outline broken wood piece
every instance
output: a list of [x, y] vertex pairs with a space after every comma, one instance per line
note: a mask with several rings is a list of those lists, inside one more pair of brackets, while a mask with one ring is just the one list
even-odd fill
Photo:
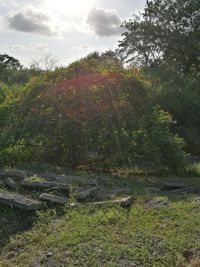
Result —
[[34, 210], [42, 209], [44, 206], [44, 204], [42, 202], [34, 200], [24, 197], [21, 195], [14, 193], [1, 192], [0, 195], [0, 203], [3, 204], [13, 207], [19, 208], [19, 209], [31, 211]]
[[58, 196], [51, 194], [44, 193], [40, 195], [39, 198], [40, 200], [49, 202], [57, 204], [65, 205], [67, 202], [69, 200], [65, 197]]
[[27, 175], [26, 171], [14, 169], [3, 169], [5, 170], [0, 170], [0, 177], [12, 177], [20, 179], [24, 179], [28, 176]]
[[12, 178], [8, 177], [7, 177], [5, 181], [7, 186], [8, 186], [13, 189], [16, 190], [20, 187], [18, 185]]
[[69, 196], [70, 190], [70, 185], [68, 184], [52, 182], [37, 182], [25, 180], [24, 180], [20, 183], [24, 188], [31, 189], [56, 189], [60, 191], [65, 191]]
[[127, 207], [131, 205], [133, 201], [133, 200], [132, 196], [127, 196], [129, 197], [113, 200], [103, 201], [97, 202], [93, 202], [87, 203], [85, 204], [89, 204], [97, 206], [101, 206], [109, 204], [118, 204], [122, 206], [123, 207]]

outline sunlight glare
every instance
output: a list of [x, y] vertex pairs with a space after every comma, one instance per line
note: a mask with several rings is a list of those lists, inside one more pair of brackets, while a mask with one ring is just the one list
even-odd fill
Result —
[[71, 15], [83, 13], [85, 12], [92, 7], [92, 4], [96, 1], [92, 0], [47, 0], [46, 2], [46, 6], [53, 11], [60, 11], [61, 13], [65, 13]]

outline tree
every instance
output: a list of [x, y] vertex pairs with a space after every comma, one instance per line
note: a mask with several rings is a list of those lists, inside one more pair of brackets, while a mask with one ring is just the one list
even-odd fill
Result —
[[132, 19], [124, 22], [121, 26], [126, 30], [123, 34], [123, 39], [119, 45], [119, 54], [127, 61], [137, 65], [153, 66], [163, 64], [169, 64], [175, 66], [185, 74], [200, 70], [200, 0], [153, 0], [151, 1], [147, 1], [146, 6], [143, 13], [138, 16], [134, 15]]
[[22, 67], [22, 66], [19, 61], [20, 60], [16, 59], [13, 57], [6, 54], [0, 54], [0, 70], [7, 69], [18, 69]]
[[56, 67], [57, 61], [58, 63], [57, 59], [53, 58], [51, 54], [48, 54], [44, 55], [44, 57], [38, 60], [33, 60], [30, 65], [30, 69], [36, 72], [47, 71], [47, 72], [49, 71], [53, 71]]
[[155, 25], [149, 22], [147, 19], [143, 20], [138, 16], [134, 15], [133, 19], [126, 21], [122, 26], [127, 30], [123, 33], [124, 39], [120, 43], [120, 48], [119, 52], [123, 59], [126, 59], [128, 63], [133, 63], [134, 65], [141, 66], [141, 65], [146, 66], [151, 66], [159, 62], [162, 56], [162, 50], [159, 43], [156, 40], [155, 33], [161, 30]]
[[19, 61], [19, 60], [13, 57], [6, 54], [0, 54], [0, 81], [4, 82], [6, 84], [11, 84], [23, 82], [27, 75], [27, 74], [24, 73], [23, 67]]
[[54, 58], [50, 55], [52, 54], [47, 54], [44, 56], [43, 63], [45, 71], [53, 71], [51, 70], [55, 69], [57, 62], [58, 62], [57, 59]]
[[19, 60], [13, 57], [6, 54], [0, 54], [0, 82], [2, 82], [6, 84], [6, 85], [23, 84], [27, 83], [28, 81], [32, 76], [36, 76], [40, 74], [41, 72], [42, 71], [37, 71], [32, 68], [27, 68], [22, 65], [19, 61]]

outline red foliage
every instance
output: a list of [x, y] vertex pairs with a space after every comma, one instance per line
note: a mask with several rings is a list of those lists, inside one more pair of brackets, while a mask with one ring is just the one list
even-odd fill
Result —
[[[49, 106], [52, 111], [53, 116], [58, 113], [62, 115], [62, 119], [66, 118], [70, 118], [83, 123], [87, 121], [95, 120], [100, 117], [105, 117], [110, 118], [113, 114], [118, 113], [118, 117], [121, 109], [119, 104], [120, 98], [120, 92], [122, 92], [120, 85], [121, 81], [123, 81], [124, 77], [121, 73], [112, 72], [112, 73], [101, 74], [101, 73], [85, 75], [78, 76], [72, 79], [65, 80], [56, 84], [55, 86], [50, 88], [46, 87], [46, 89], [42, 91], [38, 97], [41, 102], [40, 106], [44, 105], [47, 109], [47, 113]], [[96, 85], [99, 90], [96, 90], [92, 87]], [[41, 112], [45, 112], [42, 109]]]
[[103, 74], [99, 73], [86, 75], [79, 76], [69, 80], [65, 80], [57, 84], [54, 88], [57, 92], [61, 91], [61, 92], [66, 90], [70, 88], [77, 89], [86, 89], [93, 85], [103, 85], [114, 82], [121, 79], [122, 78], [122, 74], [118, 73], [114, 72], [116, 73], [111, 73]]

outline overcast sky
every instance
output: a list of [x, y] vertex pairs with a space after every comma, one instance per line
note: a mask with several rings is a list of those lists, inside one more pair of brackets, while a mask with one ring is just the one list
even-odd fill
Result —
[[0, 0], [0, 54], [6, 53], [19, 59], [23, 64], [28, 66], [33, 60], [38, 60], [46, 54], [50, 54], [57, 59], [60, 65], [66, 65], [75, 60], [84, 56], [93, 51], [103, 51], [116, 48], [120, 37], [121, 30], [119, 26], [123, 20], [128, 18], [133, 14], [143, 10], [146, 0]]

